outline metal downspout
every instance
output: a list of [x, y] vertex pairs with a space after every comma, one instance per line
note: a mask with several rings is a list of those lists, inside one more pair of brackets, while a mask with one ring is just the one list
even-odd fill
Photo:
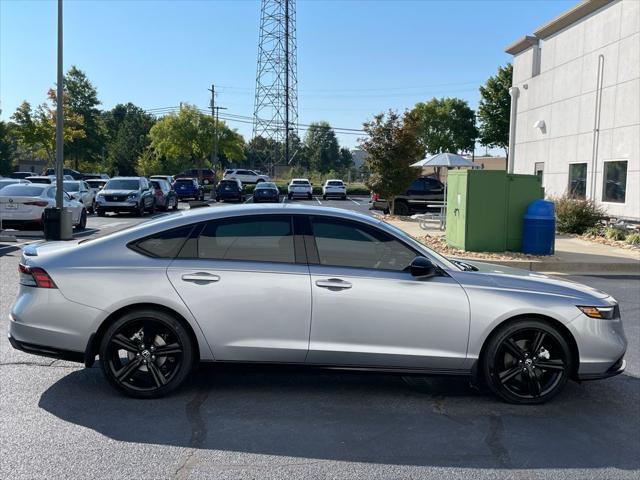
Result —
[[519, 94], [519, 87], [511, 87], [509, 91], [511, 98], [510, 113], [509, 136], [508, 162], [507, 169], [508, 173], [514, 173], [515, 148], [517, 107]]
[[602, 91], [603, 87], [604, 55], [600, 54], [598, 57], [597, 76], [596, 96], [594, 116], [593, 137], [591, 167], [591, 177], [589, 197], [591, 200], [595, 201], [595, 195], [597, 175], [597, 157], [599, 142], [599, 130], [601, 114]]

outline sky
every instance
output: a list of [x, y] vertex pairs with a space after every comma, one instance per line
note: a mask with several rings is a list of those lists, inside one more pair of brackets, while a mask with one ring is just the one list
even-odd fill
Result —
[[[577, 0], [430, 1], [372, 0], [297, 1], [298, 94], [299, 124], [324, 120], [337, 127], [358, 129], [375, 114], [390, 109], [401, 111], [434, 97], [460, 97], [476, 109], [479, 99], [478, 87], [511, 59], [504, 47], [575, 5]], [[64, 70], [74, 65], [85, 71], [96, 88], [104, 109], [129, 101], [147, 110], [177, 106], [183, 101], [208, 109], [211, 83], [217, 86], [216, 104], [227, 108], [226, 113], [248, 116], [253, 114], [260, 11], [259, 0], [203, 1], [64, 0]], [[24, 99], [35, 105], [45, 101], [47, 89], [54, 85], [56, 77], [56, 1], [0, 0], [0, 119], [7, 120]], [[341, 146], [357, 146], [358, 134], [339, 134]], [[229, 121], [248, 140], [251, 136], [251, 124]]]

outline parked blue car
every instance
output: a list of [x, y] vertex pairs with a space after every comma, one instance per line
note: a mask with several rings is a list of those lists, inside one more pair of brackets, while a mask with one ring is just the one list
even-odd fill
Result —
[[188, 199], [192, 199], [197, 200], [204, 201], [204, 187], [200, 185], [197, 179], [193, 178], [179, 178], [173, 183], [174, 189], [179, 199], [179, 200]]

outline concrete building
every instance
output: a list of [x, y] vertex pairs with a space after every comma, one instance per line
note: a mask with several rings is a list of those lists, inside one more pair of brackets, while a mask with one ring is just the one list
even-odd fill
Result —
[[578, 197], [592, 199], [605, 208], [610, 216], [640, 221], [640, 0], [586, 0], [508, 47], [505, 51], [513, 56], [513, 75], [510, 156], [510, 168], [516, 173], [541, 174], [546, 193], [552, 197], [568, 193]]

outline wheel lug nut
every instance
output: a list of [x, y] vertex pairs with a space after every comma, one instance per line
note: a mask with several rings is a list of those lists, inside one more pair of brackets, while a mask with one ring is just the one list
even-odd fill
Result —
[[142, 354], [138, 353], [135, 355], [139, 357], [139, 356]]
[[155, 355], [152, 355], [151, 358], [153, 360], [157, 359], [156, 358]]

